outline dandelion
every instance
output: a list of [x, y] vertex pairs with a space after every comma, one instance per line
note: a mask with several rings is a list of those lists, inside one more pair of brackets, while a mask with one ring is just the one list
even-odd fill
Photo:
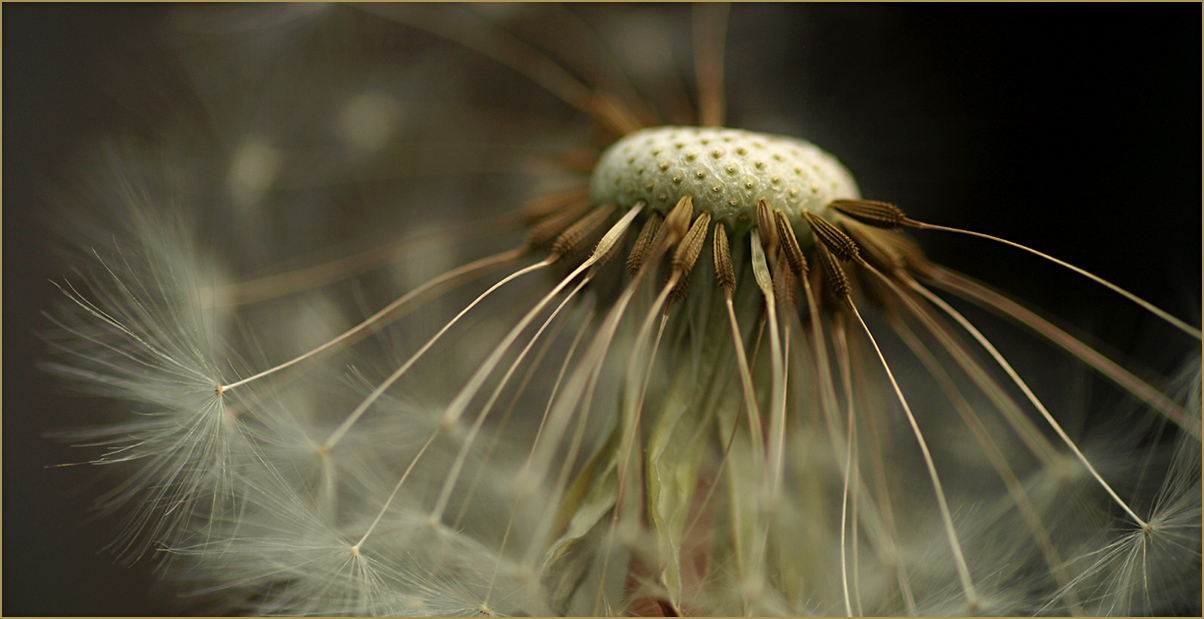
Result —
[[[565, 9], [536, 10], [534, 20], [515, 8], [374, 5], [363, 9], [252, 9], [262, 25], [249, 37], [223, 11], [188, 20], [202, 58], [213, 41], [230, 48], [227, 62], [189, 64], [208, 120], [234, 139], [208, 141], [186, 126], [178, 140], [108, 146], [93, 199], [108, 203], [128, 227], [115, 243], [89, 226], [79, 232], [95, 253], [86, 287], [63, 284], [72, 306], [57, 315], [58, 373], [135, 405], [132, 419], [75, 435], [106, 449], [97, 464], [123, 463], [132, 473], [104, 502], [136, 505], [117, 549], [135, 557], [154, 551], [178, 587], [223, 611], [326, 615], [699, 614], [1124, 614], [1190, 610], [1199, 598], [1199, 357], [1178, 391], [1123, 364], [1089, 341], [997, 289], [930, 260], [912, 234], [963, 236], [1087, 280], [1166, 324], [1177, 339], [1197, 347], [1200, 329], [1084, 269], [1013, 241], [928, 220], [862, 191], [838, 157], [803, 139], [726, 127], [726, 7], [696, 7], [688, 40], [666, 31], [663, 46], [691, 42], [694, 92], [659, 107], [641, 92], [639, 71], [625, 72], [579, 13]], [[547, 144], [512, 137], [531, 128], [504, 114], [480, 114], [478, 124], [447, 124], [449, 100], [476, 112], [522, 102], [489, 79], [461, 79], [407, 37], [441, 37], [542, 87], [534, 105], [560, 105], [591, 125], [591, 141]], [[1091, 433], [1034, 384], [1041, 378], [1011, 341], [1066, 355], [1114, 386], [1134, 413], [1115, 433]], [[361, 251], [312, 255], [352, 221], [389, 221], [410, 233]], [[291, 83], [323, 79], [304, 106], [290, 106]], [[661, 33], [666, 12], [633, 21]], [[469, 223], [427, 227], [434, 211]], [[516, 195], [477, 214], [452, 211]], [[521, 157], [518, 174], [497, 175], [499, 165]], [[331, 58], [349, 58], [352, 70], [331, 72]], [[555, 32], [538, 46], [529, 37], [538, 28]], [[186, 222], [170, 204], [206, 218]], [[252, 93], [227, 93], [227, 79]]]

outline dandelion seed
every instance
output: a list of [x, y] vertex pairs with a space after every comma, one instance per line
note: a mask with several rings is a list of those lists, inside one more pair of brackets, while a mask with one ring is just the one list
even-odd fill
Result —
[[[1112, 290], [1198, 344], [1200, 330], [1092, 273], [1020, 243], [910, 217], [892, 203], [864, 198], [853, 174], [834, 155], [803, 139], [725, 127], [727, 8], [699, 7], [692, 20], [697, 118], [668, 125], [656, 108], [602, 53], [556, 58], [546, 52], [587, 27], [567, 8], [510, 13], [468, 7], [375, 6], [312, 16], [316, 31], [345, 28], [383, 38], [313, 104], [331, 130], [250, 139], [210, 154], [225, 183], [154, 200], [129, 179], [133, 245], [106, 252], [88, 293], [64, 286], [75, 307], [61, 313], [56, 341], [68, 358], [53, 369], [148, 411], [152, 421], [128, 422], [85, 435], [114, 447], [96, 462], [128, 462], [135, 472], [111, 499], [138, 505], [122, 545], [155, 544], [182, 589], [238, 611], [291, 614], [855, 614], [1152, 612], [1194, 603], [1184, 571], [1199, 571], [1199, 371], [1186, 391], [1173, 394], [993, 288], [933, 263], [904, 229], [997, 242]], [[397, 153], [403, 143], [422, 160], [445, 152], [423, 141], [466, 137], [464, 153], [491, 153], [480, 127], [453, 127], [433, 137], [410, 118], [442, 118], [444, 102], [385, 97], [377, 81], [404, 58], [404, 36], [445, 38], [531, 81], [594, 126], [596, 139], [497, 180], [503, 157], [425, 163]], [[412, 267], [390, 261], [427, 259], [420, 235], [386, 250], [266, 273], [239, 264], [279, 253], [296, 259], [328, 215], [324, 203], [350, 194], [385, 194], [394, 221], [451, 204], [491, 202], [490, 193], [532, 195], [483, 227], [449, 227], [434, 235], [449, 245], [460, 265], [395, 291]], [[1067, 424], [981, 315], [961, 312], [935, 290], [965, 297], [1018, 323], [1120, 387], [1156, 419], [1108, 442]], [[200, 257], [199, 244], [162, 203], [185, 198], [203, 206], [210, 193], [247, 230], [282, 231], [254, 249], [226, 248], [242, 276], [228, 276]], [[1175, 425], [1176, 457], [1152, 450], [1137, 481], [1123, 467]], [[448, 90], [481, 107], [508, 98], [449, 76]], [[299, 53], [298, 66], [329, 69], [286, 36], [275, 53]], [[496, 113], [496, 136], [518, 120]]]

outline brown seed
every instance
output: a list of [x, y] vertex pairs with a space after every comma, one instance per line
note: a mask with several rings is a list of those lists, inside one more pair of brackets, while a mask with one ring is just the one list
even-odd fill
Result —
[[830, 207], [856, 220], [871, 226], [888, 229], [893, 229], [914, 223], [895, 205], [884, 202], [864, 200], [836, 200], [829, 204]]
[[757, 212], [758, 230], [760, 234], [762, 246], [765, 250], [767, 258], [775, 256], [779, 242], [776, 227], [768, 201], [763, 198], [758, 200], [756, 214]]
[[716, 275], [719, 285], [727, 292], [733, 291], [736, 285], [736, 279], [731, 259], [727, 235], [723, 223], [717, 223], [715, 227], [713, 247]]
[[657, 235], [661, 226], [662, 218], [658, 213], [652, 213], [645, 223], [636, 239], [626, 264], [627, 275], [634, 275], [642, 265], [654, 239]]
[[669, 314], [674, 306], [679, 302], [685, 299], [688, 294], [690, 279], [687, 275], [679, 278], [678, 282], [671, 290], [665, 304], [663, 314]]
[[692, 197], [684, 195], [666, 217], [651, 245], [650, 250], [658, 257], [670, 247], [678, 243], [688, 230], [693, 217], [693, 210]]
[[781, 210], [775, 210], [774, 217], [777, 231], [786, 260], [795, 275], [801, 277], [806, 275], [808, 266], [789, 221]]
[[826, 246], [821, 243], [816, 245], [816, 254], [820, 263], [824, 281], [827, 285], [829, 290], [835, 298], [846, 303], [851, 303], [851, 286], [847, 275], [840, 264]]
[[780, 307], [785, 308], [793, 308], [797, 307], [797, 296], [798, 280], [794, 277], [788, 276], [786, 269], [790, 268], [787, 261], [779, 261], [774, 271], [773, 280], [773, 286], [775, 298]]
[[562, 257], [574, 252], [581, 241], [591, 235], [613, 212], [615, 208], [613, 205], [604, 205], [595, 209], [583, 217], [558, 236], [553, 243], [551, 252]]
[[694, 222], [687, 233], [683, 238], [673, 256], [671, 263], [672, 269], [679, 272], [684, 276], [688, 276], [692, 270], [700, 254], [706, 238], [706, 234], [710, 220], [710, 213], [703, 212]]
[[824, 245], [841, 261], [847, 262], [860, 260], [856, 243], [845, 233], [823, 218], [809, 211], [804, 211], [804, 216], [811, 225], [813, 234], [817, 241]]

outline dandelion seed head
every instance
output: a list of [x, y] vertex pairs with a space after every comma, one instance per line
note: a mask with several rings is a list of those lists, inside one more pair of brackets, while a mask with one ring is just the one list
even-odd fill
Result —
[[[1198, 396], [1168, 391], [995, 290], [929, 260], [906, 229], [1000, 239], [920, 221], [887, 201], [863, 200], [850, 172], [833, 156], [804, 140], [723, 127], [726, 8], [697, 7], [689, 38], [655, 7], [592, 27], [574, 7], [375, 6], [277, 12], [267, 33], [191, 58], [189, 71], [216, 132], [181, 130], [176, 147], [150, 147], [117, 167], [151, 168], [121, 195], [139, 198], [125, 249], [104, 253], [92, 297], [70, 289], [64, 373], [127, 401], [138, 418], [91, 434], [136, 473], [111, 499], [138, 505], [134, 528], [162, 549], [181, 588], [228, 604], [223, 611], [292, 614], [584, 615], [654, 611], [705, 614], [1075, 613], [1156, 607], [1155, 595], [1191, 593], [1171, 566], [1198, 563], [1198, 460], [1167, 457], [1157, 445], [1172, 439], [1198, 447]], [[1088, 432], [1032, 371], [1059, 350], [1108, 380], [1150, 420], [1132, 431]], [[1036, 364], [1025, 364], [983, 314], [977, 304], [1037, 334]], [[693, 45], [695, 80], [678, 93], [672, 54], [640, 58]], [[215, 219], [199, 232], [171, 219], [167, 204]], [[658, 32], [609, 52], [616, 25]], [[239, 30], [217, 19], [194, 31], [224, 38]], [[514, 77], [539, 86], [531, 98], [501, 87]], [[530, 118], [513, 110], [542, 112], [550, 101], [562, 113]], [[480, 61], [506, 70], [451, 70]], [[238, 70], [240, 89], [224, 83], [224, 69]], [[172, 163], [167, 173], [142, 163], [152, 157]], [[360, 247], [365, 228], [384, 243]]]
[[601, 154], [592, 174], [590, 185], [591, 198], [598, 204], [615, 204], [622, 208], [631, 208], [640, 201], [665, 214], [684, 196], [692, 197], [697, 212], [704, 212], [737, 231], [747, 230], [755, 221], [755, 206], [760, 199], [770, 199], [797, 225], [802, 224], [802, 211], [824, 212], [831, 201], [840, 198], [857, 198], [861, 195], [849, 171], [832, 156], [804, 140], [738, 130], [689, 127], [656, 127], [635, 132], [620, 139]]

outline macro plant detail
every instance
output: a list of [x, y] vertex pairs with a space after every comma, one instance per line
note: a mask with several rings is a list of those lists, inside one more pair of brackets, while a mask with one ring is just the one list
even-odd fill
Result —
[[[571, 11], [548, 13], [550, 23], [583, 37], [572, 50], [534, 45], [523, 37], [520, 16], [459, 7], [280, 8], [255, 37], [242, 38], [242, 11], [184, 13], [209, 46], [234, 45], [226, 65], [188, 64], [209, 127], [173, 126], [168, 140], [106, 144], [83, 195], [102, 223], [80, 217], [69, 231], [92, 256], [92, 266], [61, 285], [70, 302], [54, 316], [55, 371], [88, 390], [132, 403], [128, 419], [72, 435], [105, 451], [95, 463], [121, 465], [127, 476], [102, 501], [133, 512], [114, 548], [129, 557], [158, 556], [174, 585], [222, 611], [319, 615], [703, 614], [747, 615], [1124, 614], [1198, 610], [1200, 570], [1200, 368], [1198, 354], [1175, 379], [1153, 379], [999, 290], [929, 260], [909, 231], [965, 236], [1006, 246], [1110, 290], [1198, 343], [1201, 330], [1088, 272], [1017, 243], [928, 221], [861, 190], [837, 157], [802, 139], [725, 127], [725, 6], [698, 6], [691, 15], [694, 101], [658, 109]], [[1065, 355], [1114, 385], [1141, 414], [1127, 432], [1093, 444], [1030, 384], [1033, 377], [982, 323], [1019, 324], [1044, 351]], [[436, 55], [402, 79], [383, 77], [426, 50], [406, 36], [444, 38], [533, 83], [576, 116], [553, 129], [572, 135], [589, 122], [586, 139], [523, 140], [530, 127], [500, 114], [459, 125], [446, 108], [524, 105], [524, 96], [491, 90], [489, 78], [430, 87], [448, 66]], [[285, 88], [319, 70], [335, 74], [306, 106], [290, 107]], [[338, 75], [334, 59], [358, 70]]]

